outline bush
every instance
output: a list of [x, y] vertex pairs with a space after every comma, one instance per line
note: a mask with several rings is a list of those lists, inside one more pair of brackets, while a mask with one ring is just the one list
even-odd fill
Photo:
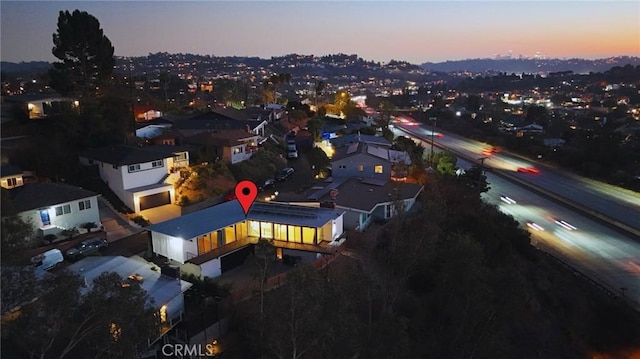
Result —
[[89, 232], [92, 229], [96, 228], [99, 226], [94, 222], [86, 222], [88, 223], [84, 223], [81, 227], [87, 229]]

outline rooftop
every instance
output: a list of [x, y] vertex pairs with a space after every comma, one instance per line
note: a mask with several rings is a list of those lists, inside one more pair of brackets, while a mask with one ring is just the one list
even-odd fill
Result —
[[12, 165], [4, 165], [0, 167], [0, 177], [6, 177], [11, 176], [18, 175], [23, 173], [23, 170], [16, 166]]
[[141, 286], [154, 301], [156, 306], [162, 306], [191, 287], [192, 283], [160, 274], [158, 271], [153, 270], [151, 265], [145, 262], [141, 259], [137, 260], [120, 256], [90, 256], [68, 266], [68, 269], [84, 277], [86, 283], [90, 286], [95, 278], [106, 272], [116, 272], [125, 280], [131, 275], [141, 276]]
[[232, 200], [170, 220], [150, 226], [146, 229], [151, 231], [179, 238], [189, 239], [247, 220], [253, 220], [312, 227], [320, 227], [329, 221], [338, 218], [343, 212], [330, 209], [287, 204], [258, 202], [254, 203], [246, 217], [240, 205], [236, 200]]
[[60, 183], [47, 183], [37, 182], [35, 183], [27, 183], [22, 186], [10, 190], [11, 199], [14, 207], [17, 212], [21, 212], [29, 210], [43, 208], [64, 203], [87, 198], [100, 195], [99, 194], [71, 185]]
[[80, 157], [83, 157], [118, 166], [143, 163], [164, 159], [172, 156], [162, 151], [158, 151], [145, 147], [140, 147], [121, 145], [116, 145], [86, 150], [80, 153]]
[[222, 146], [233, 146], [238, 145], [245, 140], [258, 137], [258, 135], [238, 129], [230, 129], [232, 130], [217, 131], [203, 132], [187, 138], [184, 141], [195, 144], [214, 144]]
[[350, 178], [336, 187], [338, 193], [334, 201], [330, 196], [329, 190], [319, 200], [320, 202], [329, 201], [335, 202], [337, 206], [345, 208], [351, 208], [365, 212], [369, 212], [375, 209], [375, 207], [382, 203], [389, 203], [395, 200], [404, 200], [417, 197], [424, 187], [418, 184], [402, 182], [386, 181], [367, 179]]
[[352, 143], [356, 143], [360, 142], [365, 143], [370, 143], [383, 146], [391, 146], [391, 143], [383, 137], [377, 136], [358, 134], [349, 134], [345, 135], [331, 139], [330, 141], [333, 146], [337, 148], [350, 145]]

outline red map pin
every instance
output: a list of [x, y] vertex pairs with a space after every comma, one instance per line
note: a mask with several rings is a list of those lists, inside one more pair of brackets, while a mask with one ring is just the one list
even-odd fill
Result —
[[251, 206], [254, 202], [257, 197], [258, 191], [257, 186], [251, 181], [247, 180], [243, 180], [236, 185], [235, 190], [235, 195], [237, 200], [240, 204], [246, 216]]

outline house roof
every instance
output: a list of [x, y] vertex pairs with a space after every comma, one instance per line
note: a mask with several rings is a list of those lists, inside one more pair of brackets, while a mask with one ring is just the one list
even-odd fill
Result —
[[193, 285], [189, 282], [173, 278], [162, 274], [152, 269], [151, 265], [143, 261], [142, 259], [138, 260], [121, 256], [89, 256], [78, 261], [68, 266], [67, 268], [83, 277], [88, 285], [86, 289], [88, 291], [91, 284], [95, 278], [106, 272], [116, 272], [125, 280], [131, 275], [139, 275], [142, 277], [141, 286], [147, 293], [150, 299], [153, 299], [156, 307], [160, 307], [168, 303], [169, 301], [178, 296]]
[[184, 145], [148, 145], [143, 148], [166, 154], [168, 156], [172, 156], [177, 153], [182, 152], [187, 152], [195, 150], [192, 146]]
[[206, 113], [195, 116], [186, 120], [176, 121], [173, 128], [184, 130], [212, 130], [216, 129], [220, 130], [227, 129], [240, 129], [245, 130], [248, 126], [252, 131], [266, 121], [254, 120], [246, 120], [235, 119], [216, 112], [211, 111]]
[[258, 137], [257, 135], [240, 130], [227, 130], [223, 131], [212, 131], [200, 133], [184, 139], [185, 142], [195, 144], [211, 144], [228, 147], [239, 145], [244, 140]]
[[383, 146], [391, 146], [391, 143], [383, 137], [377, 136], [358, 134], [350, 134], [346, 135], [330, 139], [331, 144], [337, 148], [350, 145], [350, 144], [360, 142], [366, 143], [370, 143]]
[[52, 99], [57, 100], [72, 101], [72, 98], [65, 97], [55, 93], [51, 93], [49, 94], [27, 94], [7, 96], [3, 96], [3, 101], [14, 103], [25, 103]]
[[391, 161], [389, 155], [389, 146], [377, 145], [368, 143], [360, 142], [356, 142], [343, 147], [337, 148], [332, 158], [332, 162], [338, 161], [359, 154], [364, 154], [375, 157], [383, 159], [387, 161]]
[[86, 150], [80, 153], [80, 157], [83, 157], [96, 160], [118, 166], [143, 163], [149, 162], [166, 158], [170, 156], [163, 152], [150, 149], [144, 147], [140, 147], [121, 145], [116, 145]]
[[0, 167], [0, 177], [6, 177], [11, 176], [18, 175], [23, 173], [23, 170], [16, 166], [12, 165], [4, 165]]
[[237, 109], [229, 107], [227, 108], [221, 108], [213, 109], [212, 112], [216, 113], [231, 119], [239, 121], [245, 121], [249, 120], [254, 121], [267, 119], [272, 111], [259, 108], [251, 108]]
[[91, 197], [98, 196], [98, 194], [78, 187], [60, 183], [47, 183], [38, 182], [34, 183], [28, 183], [10, 190], [11, 200], [16, 211], [19, 212], [53, 206], [59, 204]]
[[337, 206], [344, 208], [350, 208], [366, 212], [372, 212], [380, 203], [388, 203], [397, 200], [404, 200], [416, 197], [424, 187], [418, 184], [402, 182], [386, 181], [368, 179], [360, 180], [357, 178], [350, 178], [337, 186], [338, 194], [334, 201], [328, 192], [319, 199], [320, 202], [329, 201], [335, 202]]
[[277, 223], [313, 227], [320, 227], [332, 219], [336, 219], [344, 212], [330, 209], [287, 204], [255, 202], [246, 217], [238, 201], [233, 200], [179, 217], [147, 227], [151, 231], [187, 240], [246, 220], [268, 221]]

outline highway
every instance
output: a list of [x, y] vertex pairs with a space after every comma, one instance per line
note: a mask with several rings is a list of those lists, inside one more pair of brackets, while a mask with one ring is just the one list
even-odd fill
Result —
[[[511, 177], [515, 180], [523, 181], [566, 201], [586, 212], [605, 220], [636, 237], [640, 240], [640, 194], [632, 191], [577, 176], [555, 168], [550, 167], [511, 153], [502, 152], [492, 153], [490, 145], [441, 131], [436, 129], [434, 137], [435, 146], [440, 146], [450, 149], [460, 157], [465, 157], [480, 162], [480, 158], [485, 157], [484, 166], [489, 169], [493, 169]], [[427, 141], [431, 140], [432, 132], [428, 126], [415, 122], [410, 118], [402, 116], [410, 121], [403, 123], [397, 120], [393, 122], [394, 127]], [[531, 168], [538, 173], [518, 171]], [[431, 144], [427, 143], [424, 147], [429, 151]]]
[[[529, 189], [495, 174], [487, 170], [486, 175], [491, 189], [482, 195], [485, 201], [496, 205], [501, 211], [514, 217], [531, 235], [533, 245], [559, 259], [607, 290], [619, 296], [626, 298], [635, 309], [640, 310], [640, 242], [630, 236], [626, 236], [604, 224], [576, 211], [572, 208], [559, 204]], [[458, 158], [457, 166], [464, 169], [473, 166], [470, 161]], [[430, 151], [430, 142], [420, 141], [427, 151]], [[397, 135], [407, 135], [394, 126], [393, 132]], [[476, 148], [481, 152], [488, 145], [480, 145]], [[539, 174], [515, 172], [518, 174], [535, 176]], [[505, 161], [519, 161], [508, 158]], [[415, 136], [410, 136], [416, 140], [420, 140]], [[515, 162], [515, 166], [521, 163]]]

